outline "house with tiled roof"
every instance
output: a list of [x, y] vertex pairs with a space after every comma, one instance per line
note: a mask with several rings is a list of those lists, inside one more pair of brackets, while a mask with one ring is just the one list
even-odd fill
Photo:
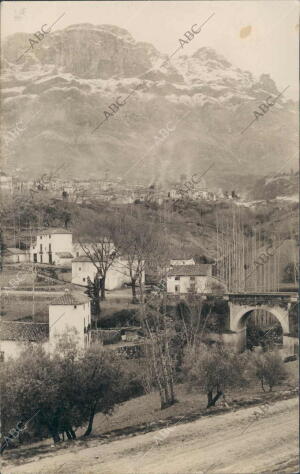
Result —
[[17, 357], [26, 346], [31, 343], [40, 343], [47, 344], [49, 339], [49, 323], [22, 322], [18, 321], [6, 321], [0, 320], [0, 353], [6, 357]]
[[11, 247], [5, 249], [3, 259], [4, 263], [10, 264], [19, 263], [24, 263], [29, 262], [30, 258], [30, 254], [29, 254], [28, 250], [24, 250], [17, 248], [11, 248]]
[[222, 284], [217, 281], [212, 275], [212, 264], [195, 264], [193, 265], [180, 265], [172, 267], [167, 274], [167, 293], [170, 295], [185, 295], [191, 293], [202, 294], [213, 293], [217, 287], [222, 288]]
[[90, 344], [91, 315], [90, 299], [81, 294], [75, 294], [66, 291], [65, 294], [54, 300], [53, 300], [49, 306], [49, 332], [50, 344], [54, 343], [58, 336], [62, 335], [62, 334], [71, 330], [75, 330], [79, 345], [83, 348]]
[[172, 267], [180, 265], [180, 266], [185, 265], [195, 265], [195, 260], [191, 255], [179, 254], [175, 256], [177, 257], [171, 259], [170, 262], [170, 267]]
[[18, 357], [22, 350], [29, 345], [27, 344], [42, 343], [46, 350], [52, 351], [58, 337], [66, 333], [74, 331], [80, 347], [82, 348], [87, 347], [90, 343], [91, 315], [90, 300], [82, 294], [72, 293], [67, 291], [61, 296], [53, 300], [49, 306], [49, 323], [37, 323], [29, 321], [24, 322], [14, 321], [0, 321], [0, 359], [11, 357]]

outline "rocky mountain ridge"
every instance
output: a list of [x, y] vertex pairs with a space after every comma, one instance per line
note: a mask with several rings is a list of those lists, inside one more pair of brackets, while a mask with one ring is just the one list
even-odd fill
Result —
[[[282, 166], [282, 159], [290, 159], [297, 151], [297, 109], [295, 103], [281, 96], [273, 107], [243, 134], [242, 130], [254, 119], [254, 110], [269, 96], [275, 97], [280, 93], [271, 77], [267, 73], [256, 79], [251, 73], [232, 66], [228, 61], [211, 48], [201, 47], [192, 55], [188, 56], [188, 46], [169, 59], [150, 44], [135, 41], [128, 31], [112, 25], [79, 24], [49, 33], [18, 60], [20, 56], [28, 47], [29, 36], [20, 32], [7, 38], [2, 47], [2, 84], [1, 99], [3, 115], [2, 130], [4, 141], [1, 148], [5, 169], [20, 168], [21, 173], [39, 175], [50, 165], [66, 164], [65, 176], [80, 177], [100, 177], [108, 170], [111, 178], [119, 176], [129, 181], [169, 183], [177, 179], [181, 172], [189, 175], [203, 171], [214, 161], [213, 172], [206, 177], [209, 186], [229, 186], [247, 173], [258, 176], [269, 173]], [[23, 132], [7, 145], [5, 138], [20, 118], [25, 125]], [[296, 157], [289, 167], [296, 166]], [[120, 105], [108, 108], [117, 101]], [[101, 127], [92, 132], [102, 122]]]

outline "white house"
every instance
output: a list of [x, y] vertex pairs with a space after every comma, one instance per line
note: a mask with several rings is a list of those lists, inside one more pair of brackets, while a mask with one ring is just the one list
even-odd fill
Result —
[[101, 243], [88, 243], [74, 242], [73, 245], [73, 252], [74, 258], [80, 257], [82, 256], [86, 256], [87, 252], [93, 254], [96, 248], [101, 248], [101, 245], [105, 246], [104, 249], [105, 254], [108, 250], [112, 252], [115, 248], [113, 242], [109, 242], [107, 239], [107, 242], [102, 241]]
[[[105, 284], [105, 288], [108, 290], [112, 290], [121, 288], [125, 283], [131, 283], [131, 280], [129, 272], [128, 264], [127, 260], [121, 258], [117, 258], [113, 263], [107, 272]], [[97, 270], [89, 258], [86, 255], [75, 258], [72, 262], [72, 283], [85, 286], [87, 284], [87, 280], [88, 276], [93, 282], [93, 280], [96, 274]], [[144, 283], [145, 277], [144, 272], [143, 271], [142, 280]]]
[[71, 262], [74, 257], [73, 252], [72, 234], [70, 231], [63, 229], [51, 229], [42, 231], [38, 234], [37, 234], [35, 243], [30, 246], [30, 262], [53, 264], [60, 265], [71, 265]]
[[169, 270], [167, 277], [167, 293], [177, 295], [184, 294], [188, 294], [189, 292], [198, 293], [206, 293], [210, 292], [209, 284], [216, 280], [212, 276], [212, 265], [208, 264], [196, 264], [192, 265], [187, 265], [175, 266]]
[[0, 171], [0, 192], [11, 194], [12, 194], [13, 190], [13, 179], [12, 177], [7, 175], [4, 172]]
[[30, 254], [28, 250], [23, 250], [16, 248], [6, 248], [4, 254], [4, 263], [25, 263], [30, 261]]
[[24, 322], [14, 321], [6, 321], [0, 320], [0, 358], [5, 360], [10, 357], [16, 358], [20, 355], [21, 351], [27, 347], [31, 343], [40, 343], [47, 344], [49, 336], [49, 324], [45, 323]]
[[66, 292], [65, 294], [52, 302], [49, 306], [49, 340], [51, 347], [55, 342], [56, 338], [66, 332], [75, 328], [80, 347], [84, 348], [90, 344], [91, 314], [90, 302], [89, 299], [83, 296]]
[[81, 348], [87, 347], [90, 343], [91, 315], [90, 303], [89, 299], [83, 296], [66, 292], [63, 296], [53, 301], [49, 306], [49, 323], [22, 322], [16, 321], [0, 321], [0, 360], [7, 360], [8, 357], [17, 358], [24, 349], [30, 344], [35, 344], [42, 343], [44, 347], [47, 351], [52, 351], [58, 336], [70, 331], [75, 330], [76, 337]]

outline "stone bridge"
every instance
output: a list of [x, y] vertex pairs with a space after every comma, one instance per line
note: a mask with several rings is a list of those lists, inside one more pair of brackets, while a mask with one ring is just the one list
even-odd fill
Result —
[[289, 312], [291, 307], [291, 304], [298, 301], [297, 293], [228, 293], [225, 297], [228, 301], [230, 313], [230, 319], [229, 324], [230, 334], [226, 335], [227, 342], [233, 343], [237, 351], [243, 351], [246, 346], [246, 322], [253, 310], [265, 310], [274, 315], [281, 325], [283, 333], [283, 353], [286, 355], [293, 355], [296, 349], [298, 342], [298, 338], [290, 334], [291, 330], [291, 325]]

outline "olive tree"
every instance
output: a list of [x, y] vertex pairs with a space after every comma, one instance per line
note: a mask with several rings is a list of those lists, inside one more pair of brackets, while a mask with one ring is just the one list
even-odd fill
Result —
[[79, 348], [75, 334], [69, 332], [59, 337], [52, 353], [46, 352], [42, 345], [30, 345], [15, 359], [10, 359], [1, 364], [2, 422], [4, 437], [1, 447], [2, 452], [10, 442], [8, 434], [15, 426], [22, 427], [31, 419], [28, 429], [39, 435], [49, 433], [55, 443], [61, 441], [60, 435], [65, 432], [69, 440], [76, 439], [76, 429], [87, 425], [86, 436], [91, 433], [95, 414], [99, 412], [107, 414], [112, 413], [114, 407], [132, 393], [132, 387], [128, 388], [131, 378], [130, 371], [126, 370], [126, 377], [119, 356], [112, 351], [106, 351], [97, 346], [84, 350]]
[[269, 391], [272, 391], [273, 387], [282, 383], [288, 376], [288, 374], [283, 361], [280, 355], [277, 351], [264, 352], [254, 353], [250, 354], [249, 364], [250, 370], [254, 375], [260, 382], [263, 391], [265, 391], [265, 384], [267, 384], [269, 388]]
[[207, 408], [214, 406], [219, 398], [230, 388], [238, 386], [243, 386], [246, 382], [244, 371], [246, 363], [245, 356], [233, 352], [226, 347], [220, 344], [211, 345], [209, 346], [201, 342], [192, 346], [187, 346], [183, 366], [183, 370], [190, 387], [198, 390], [207, 394]]

